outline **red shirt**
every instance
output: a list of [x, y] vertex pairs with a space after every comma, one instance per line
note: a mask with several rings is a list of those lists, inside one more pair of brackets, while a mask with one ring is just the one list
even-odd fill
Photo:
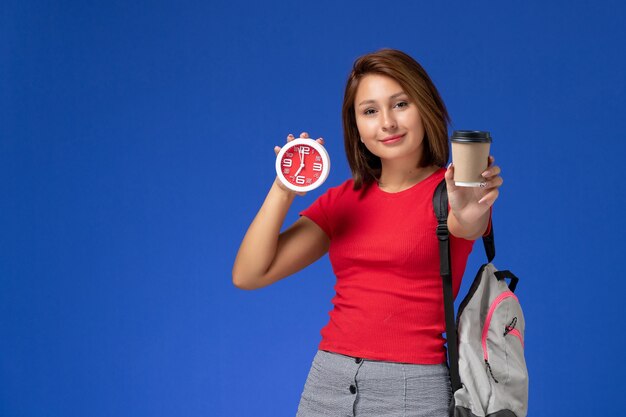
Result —
[[[337, 187], [331, 188], [302, 213], [319, 225], [330, 238], [329, 257], [336, 277], [335, 294], [329, 322], [321, 331], [322, 339], [319, 349], [361, 358], [416, 364], [438, 364], [446, 361], [443, 333], [445, 329], [442, 288], [439, 266], [438, 242], [435, 231], [437, 224], [433, 209], [432, 200], [435, 188], [444, 176], [446, 170], [442, 168], [414, 186], [398, 193], [387, 193], [381, 190], [376, 183], [365, 185], [361, 190], [353, 191], [353, 181], [349, 180]], [[453, 287], [456, 296], [473, 242], [451, 236]]]

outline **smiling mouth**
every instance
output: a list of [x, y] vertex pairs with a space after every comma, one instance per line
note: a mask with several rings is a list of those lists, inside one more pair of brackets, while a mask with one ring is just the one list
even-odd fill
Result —
[[381, 140], [382, 143], [387, 144], [391, 144], [397, 142], [403, 138], [404, 136], [404, 134], [400, 135], [397, 135], [391, 136]]

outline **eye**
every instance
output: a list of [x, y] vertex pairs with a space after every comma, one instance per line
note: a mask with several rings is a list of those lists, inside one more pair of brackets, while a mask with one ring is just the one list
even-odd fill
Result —
[[400, 108], [404, 108], [408, 106], [409, 104], [409, 103], [405, 101], [400, 101], [402, 102], [399, 102], [394, 106]]
[[364, 109], [363, 114], [367, 116], [367, 115], [371, 115], [375, 113], [376, 112], [375, 109], [371, 108], [369, 108], [365, 110]]

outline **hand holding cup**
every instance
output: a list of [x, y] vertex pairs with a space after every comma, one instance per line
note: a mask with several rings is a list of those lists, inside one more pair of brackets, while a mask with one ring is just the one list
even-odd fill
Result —
[[489, 149], [491, 141], [491, 137], [488, 132], [468, 131], [455, 131], [452, 137], [453, 161], [450, 165], [445, 175], [447, 186], [448, 197], [451, 209], [456, 219], [463, 224], [474, 224], [478, 222], [482, 222], [499, 195], [499, 188], [504, 181], [500, 175], [501, 169], [495, 163], [494, 157], [489, 155]]

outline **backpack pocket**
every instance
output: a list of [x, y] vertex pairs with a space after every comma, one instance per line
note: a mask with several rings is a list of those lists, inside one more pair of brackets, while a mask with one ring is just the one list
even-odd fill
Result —
[[484, 361], [488, 372], [496, 384], [508, 384], [520, 373], [515, 370], [526, 369], [524, 357], [524, 319], [520, 304], [514, 293], [510, 291], [504, 291], [492, 302], [485, 318], [481, 340]]

